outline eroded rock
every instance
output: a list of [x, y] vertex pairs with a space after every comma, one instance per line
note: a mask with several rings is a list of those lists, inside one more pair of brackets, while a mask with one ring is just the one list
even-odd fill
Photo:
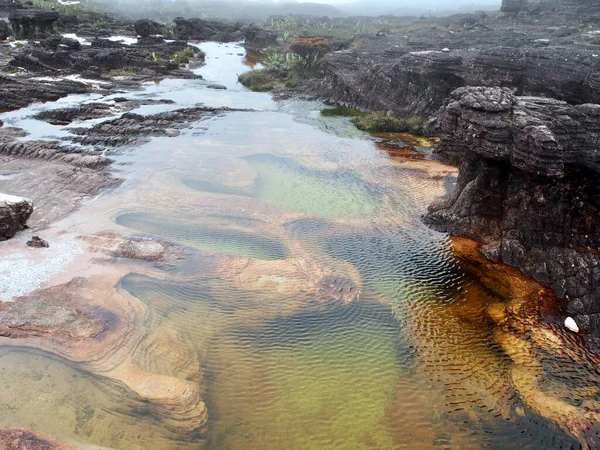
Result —
[[4, 194], [0, 194], [0, 240], [5, 240], [14, 236], [17, 232], [22, 230], [26, 225], [27, 221], [33, 212], [33, 203], [31, 199]]
[[600, 215], [600, 158], [597, 150], [600, 143], [600, 106], [593, 104], [571, 106], [558, 100], [513, 96], [508, 89], [475, 87], [455, 90], [441, 109], [435, 126], [442, 139], [434, 154], [445, 160], [460, 160], [459, 175], [454, 192], [446, 199], [432, 205], [424, 221], [433, 227], [459, 236], [472, 237], [486, 243], [482, 250], [490, 258], [519, 268], [539, 281], [552, 287], [557, 294], [570, 300], [568, 307], [577, 322], [589, 330], [600, 331], [600, 321], [595, 318], [600, 312], [600, 224], [597, 219]]

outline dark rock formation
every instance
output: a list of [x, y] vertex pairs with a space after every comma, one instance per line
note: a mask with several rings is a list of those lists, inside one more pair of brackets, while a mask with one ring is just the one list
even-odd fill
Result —
[[54, 101], [69, 94], [76, 93], [85, 93], [90, 92], [91, 88], [84, 83], [63, 79], [59, 81], [45, 81], [33, 80], [26, 78], [18, 78], [6, 76], [0, 74], [0, 109], [6, 110], [17, 109], [24, 107], [36, 101]]
[[169, 34], [169, 33], [165, 25], [159, 23], [148, 19], [143, 19], [136, 21], [134, 25], [135, 31], [139, 36], [143, 38], [147, 38], [154, 35], [158, 35], [165, 36]]
[[600, 17], [600, 3], [595, 0], [502, 0], [501, 11], [507, 13], [518, 13], [530, 15], [538, 15], [542, 14], [551, 15], [563, 15], [575, 18], [580, 20]]
[[158, 100], [129, 100], [125, 98], [114, 99], [115, 104], [94, 102], [73, 107], [45, 110], [34, 116], [37, 120], [42, 120], [50, 123], [67, 124], [76, 120], [83, 121], [116, 115], [119, 113], [126, 112], [144, 105], [161, 105], [172, 104], [175, 102], [166, 99]]
[[175, 27], [174, 33], [176, 38], [182, 40], [188, 40], [228, 42], [242, 41], [244, 38], [241, 31], [242, 25], [238, 24], [230, 24], [222, 22], [204, 20], [197, 18], [187, 19], [179, 17], [174, 19]]
[[[72, 40], [54, 36], [44, 40], [38, 45], [29, 45], [14, 53], [12, 59], [9, 64], [13, 67], [20, 67], [32, 72], [47, 74], [56, 74], [81, 73], [89, 70], [93, 67], [105, 72], [116, 70], [137, 73], [147, 70], [144, 78], [149, 79], [167, 75], [174, 77], [192, 79], [201, 77], [188, 70], [181, 69], [179, 65], [170, 60], [171, 55], [188, 47], [187, 43], [182, 41], [166, 42], [162, 39], [156, 42], [130, 46], [104, 39], [97, 39], [93, 41], [91, 46], [82, 47]], [[92, 74], [94, 78], [98, 78], [97, 71]]]
[[278, 35], [274, 32], [266, 30], [253, 26], [246, 26], [241, 29], [241, 32], [245, 40], [244, 45], [247, 49], [258, 51], [266, 48], [270, 46], [276, 45]]
[[485, 32], [486, 41], [507, 42], [501, 46], [486, 45], [476, 49], [477, 41], [471, 42], [472, 48], [451, 48], [468, 44], [445, 32], [442, 40], [437, 37], [437, 42], [408, 42], [405, 38], [389, 38], [391, 43], [398, 39], [398, 46], [388, 47], [382, 42], [386, 52], [377, 51], [375, 42], [363, 50], [348, 50], [329, 53], [324, 59], [323, 68], [326, 75], [324, 79], [313, 82], [305, 92], [333, 103], [342, 104], [365, 110], [392, 110], [402, 115], [419, 114], [428, 115], [434, 113], [454, 89], [471, 85], [511, 87], [518, 95], [532, 95], [547, 96], [575, 103], [600, 102], [600, 50], [588, 45], [540, 46], [533, 45], [538, 36], [527, 37], [506, 33]]
[[17, 232], [22, 230], [26, 225], [26, 223], [33, 211], [33, 205], [32, 201], [26, 198], [18, 197], [4, 194], [0, 194], [0, 240], [5, 240], [14, 236]]
[[10, 32], [9, 31], [8, 24], [5, 22], [1, 20], [0, 21], [0, 40], [6, 40], [9, 36]]
[[52, 34], [53, 32], [54, 23], [58, 20], [59, 14], [55, 11], [32, 9], [15, 10], [9, 15], [9, 19], [15, 38], [19, 39], [42, 38]]
[[99, 124], [91, 128], [73, 128], [69, 131], [79, 136], [68, 139], [76, 143], [90, 146], [101, 145], [105, 147], [118, 147], [128, 145], [135, 145], [147, 142], [152, 136], [175, 136], [179, 134], [178, 129], [185, 127], [187, 123], [198, 120], [206, 116], [211, 116], [229, 110], [207, 107], [198, 107], [175, 110], [146, 116], [133, 113], [127, 113], [116, 119]]
[[26, 245], [33, 248], [48, 248], [49, 246], [48, 242], [38, 236], [33, 236], [30, 240], [26, 242]]
[[459, 177], [454, 191], [449, 198], [431, 206], [424, 220], [434, 228], [456, 235], [471, 237], [485, 242], [482, 251], [488, 258], [514, 266], [554, 289], [559, 296], [569, 299], [568, 312], [574, 315], [580, 327], [600, 332], [600, 201], [600, 104], [569, 105], [562, 101], [540, 98], [514, 96], [508, 89], [472, 87], [455, 90], [439, 112], [434, 126], [442, 138], [435, 154], [445, 160], [460, 160]]

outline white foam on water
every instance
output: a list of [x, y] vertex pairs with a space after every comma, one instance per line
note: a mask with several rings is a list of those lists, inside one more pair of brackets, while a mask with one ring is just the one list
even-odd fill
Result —
[[77, 36], [75, 33], [68, 33], [61, 35], [64, 37], [74, 39], [80, 42], [81, 45], [91, 45], [91, 42], [86, 39], [82, 37]]

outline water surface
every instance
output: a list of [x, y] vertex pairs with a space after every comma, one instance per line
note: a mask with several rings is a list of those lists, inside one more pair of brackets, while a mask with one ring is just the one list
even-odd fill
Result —
[[[445, 190], [445, 181], [404, 167], [343, 118], [322, 118], [318, 102], [291, 101], [275, 103], [268, 94], [250, 92], [237, 83], [235, 74], [249, 69], [239, 44], [199, 44], [207, 54], [207, 65], [197, 70], [205, 80], [166, 80], [130, 94], [134, 98], [173, 99], [177, 104], [142, 107], [135, 112], [146, 113], [198, 104], [249, 109], [195, 122], [177, 138], [158, 138], [143, 146], [115, 156], [121, 174], [126, 179], [122, 187], [94, 201], [75, 214], [80, 233], [99, 231], [86, 218], [101, 218], [101, 230], [141, 234], [188, 247], [187, 258], [168, 269], [177, 279], [132, 272], [122, 278], [117, 287], [143, 302], [156, 317], [178, 330], [197, 352], [201, 368], [197, 378], [210, 414], [207, 432], [202, 440], [169, 434], [131, 395], [56, 358], [19, 349], [0, 351], [0, 380], [7, 393], [0, 424], [35, 427], [63, 438], [121, 449], [386, 449], [515, 448], [577, 448], [573, 440], [544, 419], [525, 409], [509, 380], [510, 361], [496, 344], [484, 308], [498, 300], [458, 268], [451, 256], [447, 237], [423, 227], [419, 219], [428, 204]], [[349, 304], [309, 288], [325, 269], [354, 282], [361, 294]], [[252, 268], [254, 278], [206, 276], [206, 258], [223, 256]], [[7, 123], [33, 128], [32, 136], [64, 134], [29, 118], [31, 114], [58, 105], [38, 105], [7, 115]], [[223, 84], [228, 90], [209, 89], [211, 83]], [[79, 100], [67, 98], [60, 105]]]

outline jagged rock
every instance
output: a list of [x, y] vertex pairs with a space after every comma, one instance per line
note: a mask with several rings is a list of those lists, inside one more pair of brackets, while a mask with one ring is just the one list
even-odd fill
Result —
[[502, 262], [516, 267], [552, 288], [559, 296], [569, 298], [568, 310], [583, 328], [600, 331], [600, 321], [590, 315], [600, 314], [600, 220], [600, 153], [600, 104], [570, 105], [559, 100], [514, 96], [508, 89], [472, 87], [455, 90], [437, 115], [435, 127], [442, 140], [434, 153], [438, 158], [460, 162], [459, 175], [455, 189], [449, 198], [433, 205], [423, 220], [433, 227], [459, 236], [472, 237], [484, 242], [483, 252]]
[[87, 85], [80, 82], [63, 79], [55, 81], [45, 81], [33, 80], [25, 78], [21, 79], [0, 75], [0, 109], [9, 110], [22, 108], [36, 101], [54, 101], [73, 93], [88, 93], [92, 89]]
[[600, 4], [595, 0], [502, 0], [501, 12], [513, 14], [518, 13], [532, 15], [546, 14], [549, 15], [564, 15], [572, 17], [579, 20], [586, 18], [600, 17]]
[[5, 22], [0, 20], [0, 40], [5, 40], [7, 39], [9, 35], [9, 31], [8, 24]]
[[26, 225], [26, 223], [33, 211], [33, 203], [30, 199], [4, 194], [0, 194], [0, 240], [5, 240], [14, 236], [17, 232], [22, 230]]
[[154, 35], [160, 35], [165, 36], [169, 33], [165, 25], [159, 23], [148, 19], [142, 19], [135, 22], [134, 27], [135, 27], [135, 31], [139, 36], [143, 38], [147, 38]]
[[178, 41], [166, 42], [161, 38], [154, 41], [152, 37], [138, 45], [126, 45], [106, 39], [95, 39], [90, 46], [76, 48], [75, 44], [64, 38], [52, 37], [41, 42], [46, 48], [35, 46], [27, 46], [20, 51], [15, 53], [9, 64], [13, 67], [22, 67], [32, 72], [48, 74], [54, 74], [67, 71], [71, 73], [89, 72], [92, 67], [96, 67], [103, 71], [124, 70], [138, 74], [146, 69], [151, 71], [151, 78], [158, 74], [169, 75], [175, 78], [183, 78], [192, 79], [201, 77], [188, 70], [181, 69], [179, 65], [170, 61], [171, 55], [188, 47], [187, 42]]
[[240, 30], [242, 27], [238, 24], [229, 24], [222, 22], [203, 20], [199, 18], [186, 19], [181, 17], [173, 19], [176, 26], [174, 32], [177, 39], [184, 40], [190, 40], [228, 42], [242, 41], [245, 38]]
[[218, 114], [229, 109], [222, 109], [206, 107], [197, 107], [170, 111], [148, 116], [132, 113], [125, 113], [119, 118], [101, 123], [90, 128], [72, 128], [70, 132], [80, 136], [68, 139], [74, 142], [85, 145], [100, 145], [110, 147], [117, 147], [127, 145], [134, 145], [146, 142], [151, 136], [173, 136], [179, 133], [171, 133], [175, 129], [182, 128], [188, 123], [199, 119], [203, 117]]
[[59, 12], [36, 9], [24, 9], [14, 11], [9, 15], [9, 19], [15, 38], [19, 39], [42, 38], [47, 36], [53, 33], [54, 22], [58, 20], [59, 16]]
[[266, 48], [270, 46], [276, 45], [278, 35], [274, 32], [262, 29], [257, 27], [252, 26], [242, 27], [241, 32], [243, 35], [245, 40], [244, 44], [245, 48], [256, 50], [261, 50]]
[[49, 246], [48, 242], [38, 236], [33, 236], [30, 240], [26, 242], [26, 245], [33, 248], [48, 248]]
[[329, 102], [372, 111], [392, 110], [401, 115], [433, 115], [454, 89], [467, 86], [500, 86], [512, 88], [518, 95], [546, 96], [574, 103], [600, 103], [600, 53], [596, 47], [567, 38], [551, 40], [542, 46], [539, 40], [548, 38], [548, 31], [535, 29], [523, 34], [503, 29], [498, 26], [497, 30], [487, 28], [467, 33], [453, 33], [436, 30], [422, 30], [406, 36], [395, 34], [383, 37], [362, 37], [356, 41], [353, 49], [331, 52], [324, 57], [322, 66], [326, 77], [318, 80], [312, 80], [299, 88], [299, 93], [321, 98]]

